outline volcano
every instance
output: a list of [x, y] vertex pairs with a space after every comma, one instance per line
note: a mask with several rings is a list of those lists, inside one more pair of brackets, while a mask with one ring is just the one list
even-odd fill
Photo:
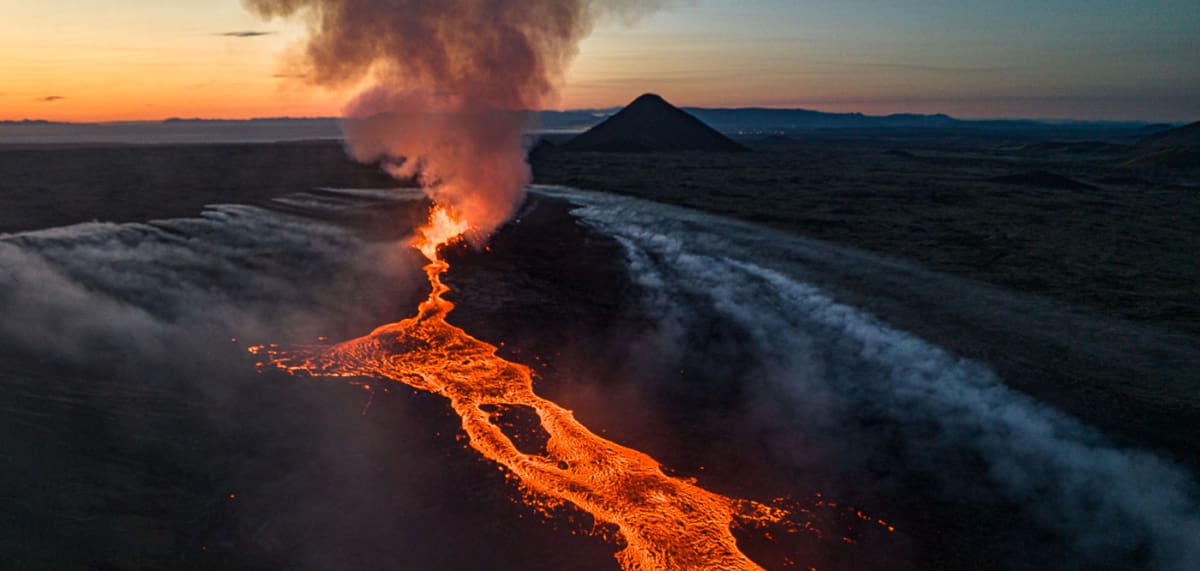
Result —
[[577, 151], [622, 152], [638, 153], [645, 152], [680, 151], [737, 152], [748, 150], [693, 116], [674, 106], [657, 94], [644, 94], [617, 113], [598, 125], [567, 142], [562, 148]]

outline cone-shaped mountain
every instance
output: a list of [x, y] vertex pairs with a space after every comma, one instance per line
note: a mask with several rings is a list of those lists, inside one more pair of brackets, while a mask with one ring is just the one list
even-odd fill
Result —
[[656, 94], [646, 94], [639, 97], [619, 112], [587, 131], [568, 141], [562, 148], [569, 150], [615, 152], [695, 151], [735, 152], [748, 150], [686, 112], [672, 105]]

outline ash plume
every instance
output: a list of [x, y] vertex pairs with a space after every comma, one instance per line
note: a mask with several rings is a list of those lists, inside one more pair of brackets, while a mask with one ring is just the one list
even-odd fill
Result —
[[597, 18], [613, 16], [629, 22], [662, 6], [668, 0], [243, 0], [247, 9], [264, 18], [303, 16], [307, 21], [310, 33], [301, 63], [308, 82], [327, 87], [364, 86], [346, 108], [343, 129], [351, 155], [363, 162], [383, 161], [389, 172], [400, 178], [418, 176], [432, 198], [469, 223], [468, 236], [477, 246], [511, 215], [531, 178], [521, 133], [530, 126], [530, 111], [554, 102], [557, 88], [580, 40], [589, 34]]

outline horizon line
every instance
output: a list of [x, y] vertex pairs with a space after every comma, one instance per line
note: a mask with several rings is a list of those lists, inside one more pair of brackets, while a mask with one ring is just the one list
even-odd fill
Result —
[[[987, 122], [1020, 121], [1056, 123], [1158, 124], [1183, 125], [1195, 122], [1189, 120], [1107, 119], [1056, 117], [1000, 116], [963, 118], [946, 113], [897, 112], [882, 114], [874, 114], [852, 111], [824, 111], [808, 107], [776, 106], [751, 106], [732, 107], [708, 106], [678, 106], [682, 109], [743, 111], [750, 110], [789, 111], [801, 111], [840, 116], [859, 116], [871, 118], [883, 118], [901, 116], [926, 117], [942, 117], [961, 122]], [[160, 124], [174, 122], [218, 122], [241, 123], [259, 121], [340, 121], [348, 118], [336, 116], [266, 116], [239, 118], [219, 117], [193, 117], [173, 116], [160, 119], [128, 119], [93, 121], [80, 121], [58, 120], [30, 117], [15, 119], [0, 119], [0, 125], [29, 124], [83, 126], [95, 126], [133, 124]], [[627, 106], [589, 108], [525, 110], [531, 113], [568, 113], [611, 112], [623, 109]]]

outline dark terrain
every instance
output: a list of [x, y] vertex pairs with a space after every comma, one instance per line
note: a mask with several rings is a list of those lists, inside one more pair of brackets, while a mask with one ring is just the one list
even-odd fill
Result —
[[[826, 133], [753, 146], [751, 153], [582, 153], [540, 148], [532, 160], [537, 182], [623, 193], [737, 217], [806, 235], [917, 261], [931, 268], [1088, 307], [1109, 314], [1193, 334], [1200, 333], [1200, 232], [1200, 186], [1186, 172], [1122, 165], [1130, 151], [1126, 145], [1063, 143], [966, 138], [957, 140], [891, 133], [872, 137]], [[348, 161], [337, 142], [252, 145], [108, 146], [0, 146], [0, 232], [14, 232], [96, 220], [122, 222], [194, 215], [211, 202], [258, 203], [269, 198], [321, 186], [384, 188], [398, 184], [373, 168]]]
[[340, 185], [345, 187], [382, 188], [397, 186], [396, 182], [376, 168], [350, 162], [336, 141], [267, 144], [179, 145], [50, 145], [0, 144], [0, 233], [69, 225], [90, 221], [129, 222], [197, 215], [207, 203], [256, 203], [282, 195], [323, 186]]
[[[6, 476], [0, 479], [0, 560], [32, 568], [415, 568], [612, 568], [611, 546], [594, 538], [564, 534], [509, 499], [503, 475], [458, 445], [456, 420], [437, 397], [400, 390], [376, 395], [370, 414], [361, 415], [368, 395], [345, 384], [254, 373], [252, 361], [218, 329], [195, 339], [185, 312], [181, 362], [121, 350], [123, 322], [94, 348], [105, 360], [75, 364], [51, 347], [30, 353], [1, 345], [0, 379], [8, 388], [1, 427], [13, 444], [0, 453]], [[532, 159], [538, 181], [623, 193], [715, 212], [917, 262], [929, 268], [1047, 297], [1053, 307], [1080, 306], [1103, 316], [1130, 319], [1184, 345], [1200, 333], [1199, 194], [1189, 173], [1128, 165], [1134, 144], [890, 133], [812, 133], [747, 143], [752, 153], [592, 153], [543, 148]], [[630, 363], [622, 343], [642, 332], [620, 245], [574, 222], [562, 202], [536, 198], [496, 238], [489, 253], [454, 250], [449, 281], [459, 306], [451, 321], [504, 348], [503, 355], [542, 371], [538, 391], [575, 411], [582, 421], [723, 493], [754, 495], [756, 486], [794, 492], [793, 481], [773, 481], [761, 434], [734, 421], [732, 409], [742, 394], [718, 375], [725, 355], [700, 344], [688, 361], [711, 365], [642, 395], [620, 383]], [[0, 234], [91, 221], [137, 221], [194, 216], [211, 203], [269, 203], [271, 198], [322, 187], [398, 187], [371, 167], [352, 164], [335, 142], [253, 145], [0, 148]], [[1015, 338], [958, 331], [929, 299], [913, 299], [907, 316], [899, 309], [893, 323], [939, 342], [961, 336], [952, 350], [982, 346], [979, 356], [1000, 355], [1040, 387], [1019, 387], [1118, 436], [1118, 444], [1165, 450], [1194, 468], [1194, 405], [1158, 408], [1088, 384], [1085, 373], [1111, 364], [1036, 345], [1038, 332]], [[900, 539], [827, 555], [852, 562], [841, 567], [881, 567], [891, 554], [917, 568], [994, 568], [1056, 560], [1019, 528], [1018, 505], [923, 503], [925, 496], [882, 498], [866, 492], [838, 498], [883, 512], [910, 513], [901, 534], [919, 538], [915, 547]], [[299, 306], [317, 314], [334, 340], [360, 334], [383, 322], [407, 316], [424, 291], [412, 282], [362, 271], [347, 260], [321, 266], [305, 255], [248, 239], [231, 268], [289, 267], [295, 297], [264, 300], [233, 271], [195, 278], [231, 293], [231, 305], [267, 305], [269, 317]], [[398, 239], [420, 216], [414, 206], [338, 222], [375, 239]], [[849, 292], [888, 285], [852, 284], [853, 277], [829, 278]], [[1113, 328], [1114, 345], [1123, 348], [1129, 330]], [[943, 306], [971, 305], [975, 300], [946, 299]], [[717, 323], [703, 333], [724, 341]], [[1131, 380], [1154, 390], [1153, 378]], [[762, 465], [744, 460], [753, 449]]]
[[933, 269], [1067, 302], [1108, 314], [1192, 334], [1200, 334], [1200, 187], [1194, 173], [1125, 165], [1134, 145], [927, 135], [884, 131], [875, 134], [815, 133], [760, 144], [748, 139], [753, 153], [577, 153], [542, 148], [532, 159], [537, 181], [621, 193], [732, 216], [821, 239], [913, 260]]

